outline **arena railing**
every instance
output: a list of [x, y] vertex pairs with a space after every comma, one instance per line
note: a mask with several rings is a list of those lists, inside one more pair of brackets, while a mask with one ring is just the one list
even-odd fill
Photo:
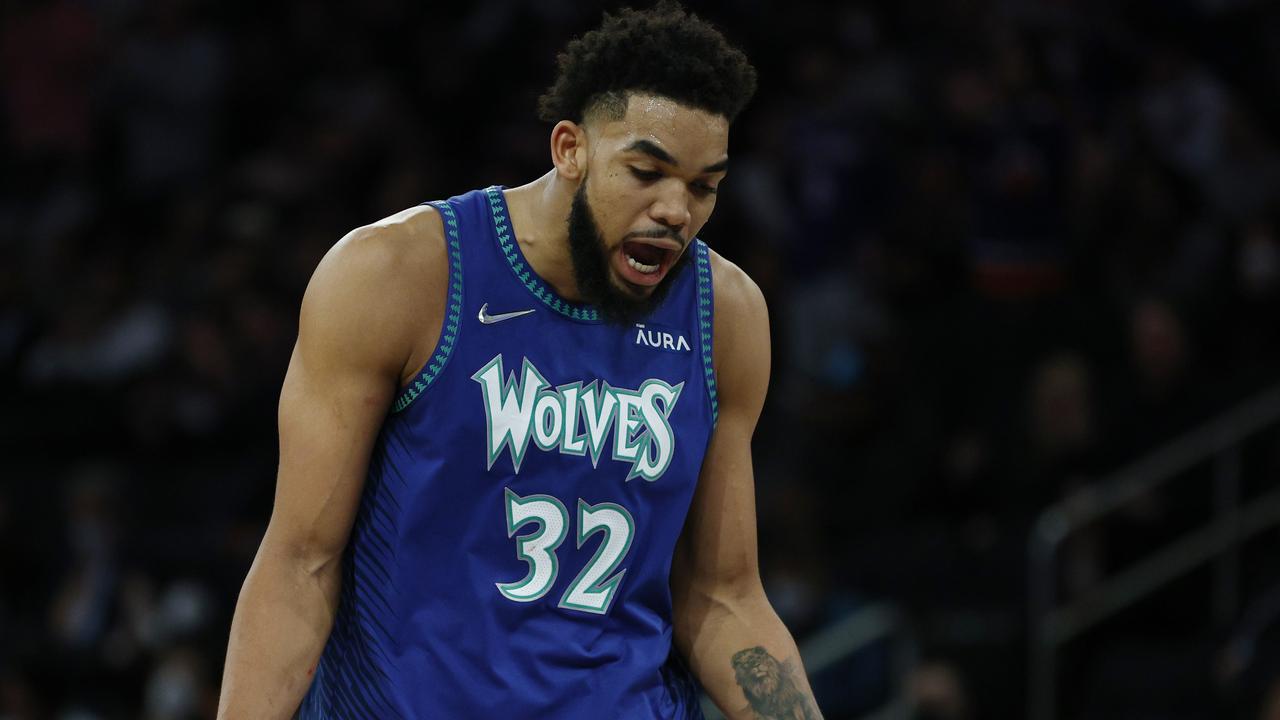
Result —
[[[1280, 525], [1280, 486], [1241, 503], [1240, 496], [1241, 453], [1244, 443], [1280, 424], [1280, 385], [1276, 385], [1135, 462], [1042, 511], [1034, 525], [1029, 542], [1029, 601], [1030, 605], [1028, 717], [1032, 720], [1055, 720], [1058, 708], [1058, 653], [1065, 644], [1200, 565], [1213, 560], [1212, 607], [1215, 621], [1228, 622], [1238, 607], [1239, 577], [1238, 546], [1262, 530]], [[1208, 460], [1212, 462], [1213, 518], [1207, 526], [1196, 528], [1101, 582], [1072, 601], [1059, 606], [1057, 596], [1057, 557], [1062, 546], [1074, 534]]]

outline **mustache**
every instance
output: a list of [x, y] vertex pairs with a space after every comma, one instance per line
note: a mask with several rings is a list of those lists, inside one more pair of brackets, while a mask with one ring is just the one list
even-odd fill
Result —
[[683, 236], [674, 228], [659, 226], [651, 229], [638, 231], [627, 234], [624, 239], [640, 238], [661, 239], [671, 239], [681, 244], [682, 247], [686, 244]]

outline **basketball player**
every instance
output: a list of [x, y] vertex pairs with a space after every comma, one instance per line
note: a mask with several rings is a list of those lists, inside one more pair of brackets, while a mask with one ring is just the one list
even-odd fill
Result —
[[274, 513], [237, 604], [227, 657], [219, 718], [491, 718], [568, 719], [701, 717], [692, 675], [731, 718], [819, 718], [794, 642], [765, 597], [758, 574], [750, 441], [767, 388], [770, 347], [765, 302], [753, 281], [697, 239], [726, 174], [729, 124], [755, 90], [755, 71], [714, 28], [675, 5], [644, 12], [622, 11], [566, 48], [555, 83], [541, 100], [554, 168], [541, 178], [514, 189], [491, 187], [402, 212], [348, 234], [321, 261], [303, 298], [299, 334], [280, 404], [281, 460]]

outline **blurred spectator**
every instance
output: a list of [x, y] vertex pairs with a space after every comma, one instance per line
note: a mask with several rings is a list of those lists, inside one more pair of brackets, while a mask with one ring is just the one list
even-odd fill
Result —
[[8, 116], [9, 144], [23, 157], [30, 159], [81, 159], [90, 151], [93, 132], [92, 97], [101, 47], [97, 20], [88, 6], [74, 0], [59, 0], [52, 2], [23, 2], [5, 10], [6, 21], [0, 35], [0, 89]]
[[120, 580], [120, 525], [117, 513], [117, 471], [109, 466], [88, 466], [81, 469], [70, 479], [66, 501], [67, 541], [70, 562], [55, 594], [50, 610], [49, 621], [54, 638], [76, 652], [94, 649], [107, 632]]
[[913, 719], [918, 720], [968, 720], [973, 717], [966, 689], [958, 672], [952, 664], [935, 661], [923, 664], [915, 670], [909, 681], [909, 695], [914, 712]]
[[1036, 369], [1031, 386], [1030, 408], [1031, 444], [1034, 453], [1045, 464], [1070, 465], [1070, 458], [1088, 455], [1099, 443], [1093, 386], [1088, 369], [1080, 358], [1071, 354], [1063, 354], [1048, 359]]
[[1257, 716], [1258, 720], [1280, 720], [1280, 678], [1277, 678], [1270, 686]]
[[225, 116], [221, 113], [226, 74], [226, 51], [220, 35], [196, 16], [204, 10], [191, 0], [146, 1], [121, 45], [109, 84], [112, 104], [121, 135], [121, 180], [127, 184], [133, 196], [143, 200], [205, 181], [213, 163], [219, 125]]

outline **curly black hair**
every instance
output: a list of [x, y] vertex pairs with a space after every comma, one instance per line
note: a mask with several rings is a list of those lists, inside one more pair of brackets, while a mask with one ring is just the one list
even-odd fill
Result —
[[721, 115], [732, 121], [749, 101], [756, 88], [756, 71], [742, 52], [731, 45], [715, 27], [673, 2], [663, 2], [646, 11], [624, 8], [616, 14], [605, 13], [601, 26], [571, 41], [557, 59], [559, 73], [553, 85], [539, 98], [539, 117], [552, 123], [565, 119], [580, 123], [590, 113], [602, 110], [615, 120], [624, 114], [629, 93], [641, 92], [666, 97], [685, 105]]

